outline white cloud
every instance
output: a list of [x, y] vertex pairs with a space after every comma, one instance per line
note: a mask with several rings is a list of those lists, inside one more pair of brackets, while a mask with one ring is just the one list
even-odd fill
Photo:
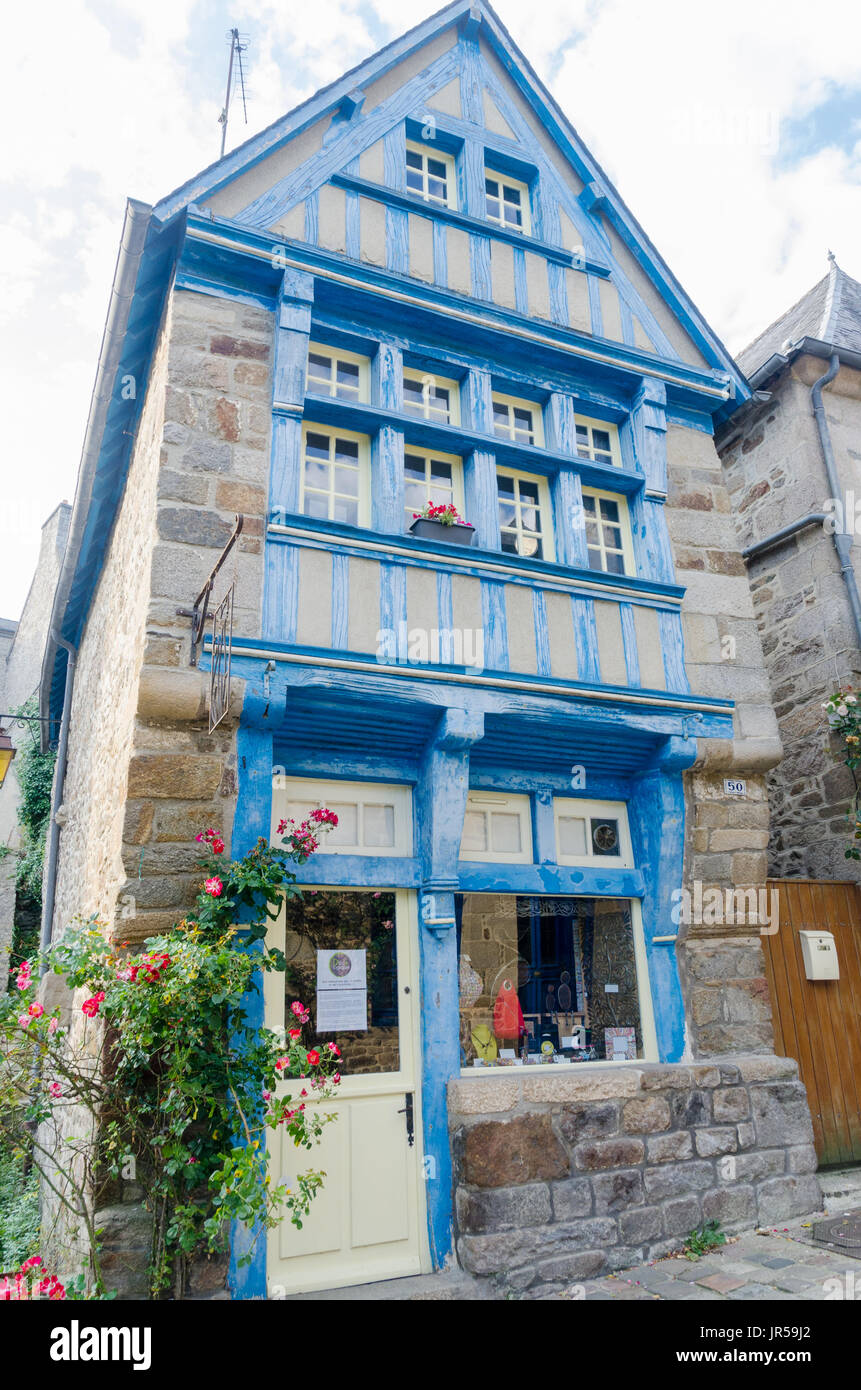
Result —
[[[246, 61], [251, 97], [247, 129], [236, 106], [231, 114], [230, 148], [369, 55], [380, 43], [429, 17], [434, 0], [323, 0], [287, 5], [281, 0], [245, 0], [235, 9], [224, 0], [54, 0], [16, 13], [14, 60], [4, 66], [0, 113], [6, 135], [1, 180], [6, 214], [1, 243], [0, 319], [4, 326], [4, 432], [8, 517], [0, 557], [0, 616], [16, 616], [25, 595], [38, 546], [38, 522], [73, 488], [126, 197], [155, 201], [215, 159], [227, 57], [226, 30], [235, 22], [250, 41]], [[725, 0], [719, 8], [673, 0], [499, 0], [500, 17], [604, 167], [681, 282], [731, 348], [738, 349], [822, 276], [829, 245], [847, 270], [861, 278], [856, 228], [861, 224], [861, 151], [844, 140], [787, 166], [775, 157], [774, 137], [784, 119], [801, 120], [837, 88], [861, 88], [861, 13], [855, 0], [838, 0], [817, 9], [803, 0]]]

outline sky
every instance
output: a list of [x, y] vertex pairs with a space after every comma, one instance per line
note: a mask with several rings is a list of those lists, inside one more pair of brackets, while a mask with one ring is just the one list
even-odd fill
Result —
[[[153, 203], [218, 157], [230, 27], [237, 26], [247, 44], [248, 125], [233, 107], [227, 148], [233, 148], [434, 10], [434, 0], [292, 0], [47, 0], [18, 9], [7, 33], [0, 111], [4, 135], [0, 177], [0, 398], [4, 428], [3, 504], [0, 508], [0, 617], [19, 617], [38, 555], [41, 526], [61, 499], [72, 500], [127, 196]], [[735, 353], [824, 275], [829, 248], [845, 270], [861, 280], [861, 5], [852, 0], [723, 0], [719, 6], [700, 0], [497, 0], [497, 12], [690, 295], [731, 350]]]

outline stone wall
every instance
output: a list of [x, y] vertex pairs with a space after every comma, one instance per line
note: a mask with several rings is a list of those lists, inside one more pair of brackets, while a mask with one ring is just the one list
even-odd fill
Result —
[[[845, 860], [847, 807], [855, 789], [851, 772], [843, 764], [840, 742], [831, 738], [820, 705], [837, 685], [860, 682], [861, 657], [833, 539], [821, 527], [813, 526], [748, 564], [749, 582], [784, 750], [783, 762], [769, 775], [768, 786], [772, 809], [769, 868], [774, 877], [861, 879], [861, 865]], [[726, 482], [741, 543], [747, 546], [811, 512], [823, 512], [829, 492], [811, 405], [810, 387], [828, 364], [806, 356], [767, 384], [772, 399], [745, 417], [740, 427], [731, 423], [719, 441]], [[861, 502], [861, 373], [844, 368], [823, 394], [841, 485]], [[861, 579], [861, 553], [855, 536], [855, 568]]]
[[[686, 777], [686, 827], [684, 885], [693, 896], [697, 882], [703, 890], [763, 889], [766, 881], [769, 813], [764, 774], [780, 757], [779, 735], [750, 592], [721, 463], [711, 435], [671, 424], [667, 433], [668, 481], [667, 519], [678, 581], [686, 587], [682, 615], [687, 673], [693, 693], [735, 700], [733, 740], [698, 740], [697, 764]], [[773, 1043], [759, 923], [735, 912], [734, 919], [680, 923], [678, 957], [685, 996], [690, 1050], [696, 1058], [735, 1052], [772, 1051]], [[746, 781], [746, 795], [727, 795], [723, 786], [726, 776]]]
[[460, 1079], [449, 1084], [449, 1117], [453, 1146], [458, 1258], [465, 1269], [520, 1293], [541, 1292], [662, 1256], [681, 1247], [689, 1232], [714, 1219], [728, 1232], [755, 1224], [772, 1225], [822, 1208], [806, 1095], [792, 1059], [737, 1054], [710, 1065], [642, 1065], [568, 1071], [551, 1065], [546, 1072]]

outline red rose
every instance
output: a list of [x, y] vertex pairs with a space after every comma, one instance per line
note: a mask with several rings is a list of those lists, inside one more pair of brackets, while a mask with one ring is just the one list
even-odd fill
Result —
[[320, 1060], [320, 1055], [316, 1050], [312, 1050], [307, 1053], [307, 1061], [309, 1065], [315, 1066], [319, 1064]]

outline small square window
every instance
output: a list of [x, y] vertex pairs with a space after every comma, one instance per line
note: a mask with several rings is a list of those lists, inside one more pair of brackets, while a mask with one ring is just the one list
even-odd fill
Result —
[[554, 797], [554, 815], [556, 827], [557, 862], [561, 864], [589, 864], [599, 861], [609, 867], [633, 867], [633, 855], [624, 803], [590, 801], [572, 798]]
[[549, 495], [545, 479], [499, 467], [497, 471], [498, 506], [502, 551], [536, 559], [552, 560], [554, 556]]
[[309, 348], [306, 381], [306, 393], [357, 402], [367, 402], [369, 398], [369, 360], [361, 356], [315, 343], [310, 343]]
[[609, 466], [621, 466], [621, 457], [618, 432], [616, 425], [575, 416], [576, 438], [576, 451], [578, 457]]
[[528, 184], [487, 169], [485, 175], [486, 215], [489, 220], [514, 231], [526, 233], [530, 233], [530, 201]]
[[406, 191], [426, 201], [453, 208], [456, 207], [455, 178], [455, 166], [453, 156], [414, 142], [406, 142]]
[[624, 497], [605, 493], [583, 487], [583, 516], [588, 562], [591, 569], [622, 575], [634, 573], [633, 549], [627, 504]]
[[418, 450], [407, 444], [404, 459], [404, 501], [406, 517], [405, 524], [408, 529], [418, 513], [422, 511], [427, 501], [437, 505], [453, 505], [460, 514], [463, 509], [462, 463], [460, 458], [447, 454]]
[[367, 525], [367, 439], [363, 436], [306, 423], [303, 427], [303, 468], [300, 506], [304, 515], [356, 525]]
[[460, 421], [459, 406], [459, 387], [457, 381], [440, 376], [430, 371], [422, 371], [405, 367], [403, 375], [404, 407], [405, 412], [436, 423], [457, 425]]
[[530, 799], [528, 795], [476, 790], [468, 792], [459, 857], [464, 859], [524, 863], [533, 862]]
[[531, 446], [543, 447], [542, 411], [537, 403], [494, 392], [492, 398], [494, 433], [497, 438], [508, 439], [515, 443]]

